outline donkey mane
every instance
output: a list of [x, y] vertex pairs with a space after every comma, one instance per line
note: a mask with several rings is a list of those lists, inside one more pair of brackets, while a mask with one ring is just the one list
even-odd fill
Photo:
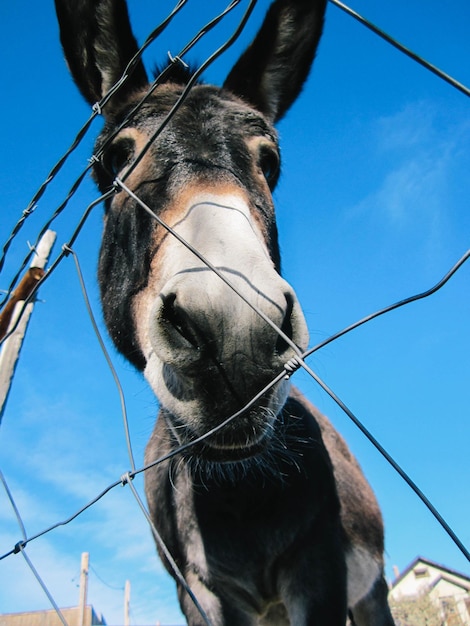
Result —
[[[168, 59], [163, 63], [159, 63], [155, 64], [152, 73], [154, 80], [163, 75], [162, 83], [173, 83], [181, 85], [186, 85], [192, 77], [195, 72], [199, 69], [197, 63], [187, 63], [177, 59]], [[196, 85], [205, 83], [200, 76], [195, 82]]]

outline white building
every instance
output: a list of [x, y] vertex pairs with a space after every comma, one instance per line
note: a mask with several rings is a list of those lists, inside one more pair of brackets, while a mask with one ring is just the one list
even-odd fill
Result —
[[396, 601], [413, 599], [425, 595], [429, 596], [435, 606], [440, 607], [444, 625], [452, 622], [448, 617], [450, 613], [457, 612], [460, 619], [460, 623], [466, 626], [470, 626], [470, 577], [422, 557], [417, 557], [403, 572], [399, 574], [391, 586], [390, 597]]

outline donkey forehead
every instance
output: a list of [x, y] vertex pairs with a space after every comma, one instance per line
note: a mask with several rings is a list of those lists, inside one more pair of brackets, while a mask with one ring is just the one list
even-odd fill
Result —
[[[209, 85], [196, 85], [191, 90], [178, 109], [165, 129], [171, 130], [172, 136], [179, 135], [186, 137], [191, 133], [197, 132], [200, 136], [216, 134], [221, 137], [245, 138], [261, 136], [277, 144], [277, 134], [274, 128], [260, 112], [226, 90]], [[163, 123], [183, 92], [183, 86], [174, 84], [166, 84], [159, 86], [149, 97], [145, 91], [136, 93], [124, 104], [110, 113], [102, 135], [115, 131], [116, 127], [133, 128], [152, 134]], [[143, 104], [138, 105], [143, 99]]]

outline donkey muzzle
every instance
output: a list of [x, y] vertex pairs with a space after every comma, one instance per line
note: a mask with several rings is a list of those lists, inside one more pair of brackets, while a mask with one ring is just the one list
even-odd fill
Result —
[[245, 276], [228, 271], [221, 274], [228, 279], [228, 283], [210, 270], [201, 268], [195, 277], [193, 271], [181, 274], [167, 284], [158, 297], [153, 314], [154, 325], [153, 340], [155, 350], [162, 361], [168, 365], [197, 376], [201, 366], [222, 368], [236, 376], [243, 376], [243, 366], [250, 366], [272, 374], [295, 354], [296, 349], [305, 348], [307, 333], [303, 315], [294, 292], [287, 282], [274, 274], [276, 289], [261, 291], [255, 288]]
[[[243, 198], [238, 195], [206, 195], [195, 200], [177, 218], [174, 228], [180, 238], [168, 237], [161, 249], [160, 267], [165, 268], [158, 289], [153, 289], [146, 298], [146, 315], [139, 315], [140, 320], [146, 319], [142, 345], [147, 362], [145, 374], [165, 409], [180, 422], [190, 426], [194, 432], [201, 433], [242, 408], [281, 372], [285, 363], [308, 344], [308, 333], [303, 314], [293, 289], [278, 273], [268, 253], [268, 247]], [[260, 413], [276, 415], [287, 397], [286, 385], [279, 384], [264, 396], [258, 408]], [[198, 255], [186, 247], [185, 242], [189, 242]]]

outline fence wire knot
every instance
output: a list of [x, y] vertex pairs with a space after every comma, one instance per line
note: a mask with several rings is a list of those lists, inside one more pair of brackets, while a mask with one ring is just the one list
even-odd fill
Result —
[[13, 552], [15, 554], [17, 554], [22, 551], [25, 547], [26, 543], [24, 541], [20, 541], [15, 544]]
[[35, 204], [23, 210], [22, 214], [25, 218], [27, 217], [35, 211], [37, 207], [37, 204]]
[[113, 193], [118, 193], [122, 191], [121, 181], [119, 178], [115, 178], [112, 184], [112, 190], [115, 192]]
[[92, 107], [93, 112], [97, 114], [98, 115], [102, 115], [102, 107], [100, 103], [101, 102], [95, 102]]
[[179, 56], [178, 55], [174, 56], [172, 55], [170, 51], [167, 52], [170, 62], [174, 64], [179, 62], [180, 63], [184, 66], [183, 67], [187, 68], [189, 67], [187, 63]]
[[35, 245], [30, 243], [28, 240], [27, 243], [26, 241], [29, 251], [34, 253], [37, 254], [37, 250]]
[[287, 361], [284, 365], [284, 370], [286, 371], [285, 378], [287, 381], [301, 366], [301, 361], [299, 357], [295, 356]]
[[123, 487], [131, 483], [133, 479], [133, 475], [129, 471], [122, 475], [120, 480]]

